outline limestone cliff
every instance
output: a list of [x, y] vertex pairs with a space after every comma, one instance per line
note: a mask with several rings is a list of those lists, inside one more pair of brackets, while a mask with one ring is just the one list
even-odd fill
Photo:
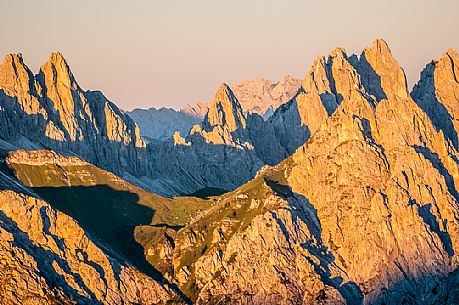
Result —
[[96, 245], [73, 219], [64, 214], [53, 209], [43, 200], [5, 190], [0, 192], [0, 280], [2, 284], [0, 288], [0, 302], [5, 305], [12, 304], [150, 304], [169, 304], [170, 302], [183, 303], [180, 298], [171, 288], [141, 273], [128, 264], [108, 255]]
[[[386, 42], [382, 40], [376, 40], [371, 47], [366, 47], [360, 55], [348, 56], [343, 48], [334, 49], [328, 56], [318, 57], [307, 73], [297, 93], [291, 101], [280, 106], [267, 121], [261, 120], [257, 114], [244, 115], [239, 101], [228, 86], [223, 85], [218, 91], [201, 126], [196, 125], [188, 135], [177, 136], [174, 144], [167, 143], [162, 147], [156, 161], [159, 165], [159, 171], [153, 174], [157, 181], [161, 181], [161, 188], [153, 186], [152, 190], [164, 191], [164, 195], [176, 194], [179, 190], [163, 186], [180, 184], [187, 192], [195, 191], [200, 187], [219, 187], [227, 190], [231, 190], [252, 178], [257, 170], [266, 164], [275, 165], [291, 154], [314, 134], [332, 116], [343, 100], [350, 100], [346, 106], [346, 111], [361, 113], [362, 100], [374, 107], [381, 104], [377, 111], [389, 112], [396, 108], [398, 112], [409, 112], [413, 102], [408, 91], [404, 72], [393, 56]], [[449, 77], [437, 78], [449, 80], [453, 92], [455, 80], [453, 71], [454, 65], [450, 64], [445, 70], [450, 71]], [[449, 113], [454, 113], [454, 93], [449, 95], [443, 94], [444, 98], [450, 100]], [[211, 174], [202, 179], [200, 172], [203, 167], [207, 168], [211, 165]], [[231, 169], [239, 164], [239, 168], [247, 169], [242, 176], [238, 170], [237, 174]], [[445, 125], [449, 122], [446, 118], [440, 122]], [[393, 126], [393, 131], [399, 130], [399, 126]], [[402, 101], [399, 106], [395, 106], [396, 101]], [[203, 171], [209, 174], [209, 168]], [[393, 137], [400, 137], [394, 133]], [[178, 176], [180, 183], [176, 183]]]
[[[215, 96], [204, 122], [193, 127], [188, 135], [177, 134], [163, 146], [149, 146], [150, 165], [147, 178], [166, 192], [184, 193], [211, 186], [235, 190], [204, 202], [199, 201], [192, 215], [176, 212], [184, 221], [174, 223], [172, 209], [186, 203], [151, 195], [159, 215], [166, 215], [164, 223], [149, 221], [136, 228], [134, 234], [145, 250], [146, 259], [162, 274], [164, 283], [170, 283], [197, 304], [458, 304], [459, 276], [459, 154], [457, 148], [457, 54], [451, 50], [426, 67], [412, 93], [408, 92], [404, 73], [384, 41], [378, 40], [359, 55], [348, 56], [343, 48], [338, 48], [314, 62], [295, 97], [278, 109], [267, 122], [258, 114], [247, 115], [229, 86], [222, 85]], [[70, 296], [82, 302], [95, 299], [103, 303], [152, 303], [176, 297], [171, 289], [138, 272], [128, 264], [117, 273], [116, 261], [96, 247], [71, 218], [53, 210], [32, 192], [44, 191], [33, 187], [28, 196], [9, 191], [0, 191], [1, 216], [0, 223], [2, 253], [6, 254], [0, 273], [13, 290], [24, 285], [20, 278], [25, 273], [30, 289], [14, 294], [1, 291], [10, 303], [21, 302], [32, 297], [43, 303], [54, 301], [66, 304]], [[10, 156], [8, 163], [24, 181], [42, 181], [48, 188], [57, 177], [66, 177], [65, 183], [73, 184], [71, 179], [100, 182], [100, 174], [87, 169], [85, 164], [49, 153], [20, 152]], [[28, 96], [29, 92], [42, 92], [40, 96], [49, 96], [41, 77], [29, 87], [16, 86], [16, 77], [5, 79], [4, 93]], [[27, 106], [31, 99], [22, 104], [13, 99], [18, 109], [52, 118], [47, 103]], [[71, 129], [78, 138], [79, 119], [70, 117], [67, 123], [52, 125], [66, 135]], [[62, 88], [49, 95], [56, 101], [67, 92]], [[70, 92], [79, 92], [69, 76]], [[20, 59], [11, 60], [5, 66], [20, 64]], [[130, 214], [125, 212], [114, 218], [123, 220]], [[276, 165], [275, 160], [291, 154], [288, 158]], [[262, 166], [271, 161], [273, 166]]]
[[233, 132], [240, 128], [246, 128], [246, 123], [245, 118], [240, 104], [237, 100], [232, 91], [227, 84], [222, 84], [217, 91], [214, 98], [213, 102], [209, 105], [209, 109], [204, 119], [204, 128], [211, 128], [218, 125], [221, 126], [225, 126], [229, 132]]
[[0, 67], [0, 125], [5, 132], [0, 135], [2, 139], [7, 141], [17, 148], [38, 148], [49, 147], [67, 153], [79, 155], [88, 161], [116, 172], [126, 171], [137, 175], [142, 173], [143, 169], [141, 165], [145, 160], [144, 144], [140, 137], [139, 130], [133, 121], [99, 92], [84, 91], [80, 88], [67, 63], [60, 53], [52, 53], [49, 59], [41, 68], [39, 73], [35, 76], [25, 64], [20, 54], [7, 55]]
[[[325, 93], [334, 110], [312, 134], [310, 139], [279, 165], [261, 170], [254, 179], [232, 192], [219, 197], [214, 205], [154, 249], [153, 253], [167, 246], [168, 251], [163, 254], [164, 260], [155, 263], [168, 266], [166, 276], [176, 281], [184, 292], [198, 304], [435, 304], [457, 304], [459, 233], [459, 154], [408, 93], [403, 72], [382, 40], [376, 41], [372, 48], [366, 49], [360, 57], [349, 58], [342, 49], [335, 50], [327, 60], [319, 59], [303, 86], [305, 96], [308, 92]], [[377, 79], [366, 79], [359, 74], [359, 70], [371, 77]], [[326, 111], [324, 102], [317, 103]]]
[[357, 88], [364, 95], [372, 95], [368, 99], [370, 103], [375, 103], [390, 97], [396, 97], [407, 100], [407, 88], [405, 74], [392, 55], [390, 49], [385, 41], [380, 39], [375, 41], [372, 46], [364, 49], [360, 56], [348, 56], [342, 48], [337, 48], [326, 57], [318, 57], [304, 79], [297, 95], [288, 103], [278, 108], [269, 121], [273, 127], [284, 148], [291, 154], [319, 129], [322, 124], [331, 116], [343, 100], [351, 98], [350, 94], [355, 94]]
[[179, 133], [175, 134], [172, 140], [163, 143], [155, 153], [152, 175], [156, 181], [155, 189], [164, 195], [177, 194], [186, 194], [210, 187], [215, 187], [225, 190], [233, 189], [253, 177], [258, 169], [262, 167], [263, 161], [259, 159], [253, 147], [247, 127], [247, 120], [237, 99], [227, 84], [222, 84], [217, 91], [203, 122], [199, 125], [195, 125], [188, 134], [183, 136]]
[[280, 107], [269, 120], [275, 131], [277, 136], [281, 141], [282, 145], [290, 155], [309, 138], [325, 121], [336, 109], [341, 102], [351, 91], [350, 89], [355, 86], [360, 86], [358, 75], [349, 62], [348, 58], [343, 49], [338, 48], [330, 53], [327, 57], [323, 56], [316, 59], [313, 65], [309, 70], [303, 81], [300, 89], [292, 101]]

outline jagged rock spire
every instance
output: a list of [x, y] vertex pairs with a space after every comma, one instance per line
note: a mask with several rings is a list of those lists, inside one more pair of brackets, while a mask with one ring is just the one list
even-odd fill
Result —
[[[118, 171], [123, 167], [133, 173], [144, 171], [137, 165], [141, 162], [136, 155], [140, 152], [134, 151], [134, 147], [145, 147], [134, 122], [112, 103], [108, 101], [102, 93], [98, 92], [85, 91], [80, 88], [67, 63], [61, 53], [54, 52], [40, 69], [38, 74], [34, 75], [24, 63], [21, 54], [8, 54], [0, 66], [0, 107], [1, 111], [0, 129], [8, 129], [7, 139], [12, 141], [19, 147], [30, 148], [39, 143], [60, 151], [70, 151], [102, 167]], [[18, 140], [22, 136], [31, 141], [25, 144]], [[109, 149], [111, 154], [106, 154]]]
[[402, 98], [408, 98], [408, 92], [406, 78], [403, 70], [393, 56], [387, 43], [382, 39], [378, 39], [373, 42], [372, 47], [366, 47], [361, 54], [359, 59], [353, 57], [351, 61], [361, 77], [362, 84], [368, 93], [375, 96], [378, 101], [396, 96]]
[[34, 95], [41, 94], [41, 88], [35, 80], [32, 72], [25, 64], [21, 53], [17, 53], [15, 54], [7, 54], [0, 66], [0, 89], [2, 89], [4, 94], [11, 97], [17, 97], [20, 105], [23, 111], [28, 114], [35, 114], [42, 113], [43, 110], [38, 100]]
[[41, 67], [40, 72], [44, 74], [47, 83], [47, 87], [56, 87], [56, 89], [61, 89], [60, 84], [64, 85], [66, 87], [74, 90], [78, 89], [78, 85], [74, 77], [66, 60], [60, 52], [53, 52], [50, 56], [46, 63]]
[[85, 109], [86, 100], [73, 75], [67, 62], [61, 53], [57, 52], [53, 52], [45, 64], [41, 67], [37, 78], [43, 88], [46, 88], [45, 93], [47, 100], [47, 105], [48, 109], [54, 109], [58, 114], [60, 122], [68, 133], [71, 140], [82, 140], [84, 132], [78, 121], [81, 117], [87, 119], [89, 110]]
[[230, 88], [227, 84], [222, 83], [217, 91], [213, 100], [209, 105], [209, 109], [204, 119], [203, 126], [206, 127], [219, 126], [217, 125], [224, 126], [223, 125], [227, 126], [228, 131], [232, 132], [240, 128], [246, 128], [246, 120], [243, 113], [242, 107]]

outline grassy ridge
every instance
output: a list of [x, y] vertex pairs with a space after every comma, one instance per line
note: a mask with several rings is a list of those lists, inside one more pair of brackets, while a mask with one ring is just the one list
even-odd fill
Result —
[[15, 163], [8, 163], [9, 167], [20, 181], [32, 189], [56, 209], [76, 219], [87, 232], [101, 244], [113, 250], [143, 271], [153, 276], [158, 274], [145, 259], [144, 250], [160, 238], [166, 230], [177, 230], [185, 225], [195, 214], [209, 206], [209, 201], [192, 197], [165, 198], [146, 191], [123, 180], [109, 172], [100, 169], [90, 164], [71, 166], [61, 166], [57, 164], [35, 165]]

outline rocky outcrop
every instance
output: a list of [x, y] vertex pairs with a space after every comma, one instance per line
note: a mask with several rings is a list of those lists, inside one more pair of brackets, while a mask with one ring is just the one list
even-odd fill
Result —
[[10, 191], [0, 191], [0, 252], [2, 253], [0, 261], [0, 303], [6, 304], [150, 304], [183, 303], [178, 295], [165, 285], [139, 272], [131, 266], [108, 255], [97, 246], [74, 220], [66, 215], [53, 209], [42, 200]]
[[46, 113], [42, 105], [35, 95], [41, 94], [42, 89], [32, 73], [23, 62], [22, 54], [7, 54], [0, 66], [0, 80], [2, 92], [5, 95], [12, 97], [17, 97], [17, 103], [19, 103], [21, 109], [24, 113], [29, 115], [40, 114], [46, 117]]
[[[258, 157], [250, 140], [247, 128], [247, 120], [237, 99], [227, 84], [222, 84], [217, 91], [206, 116], [201, 125], [195, 125], [184, 138], [178, 132], [174, 136], [173, 141], [166, 141], [155, 154], [153, 177], [160, 181], [161, 187], [156, 187], [163, 195], [176, 194], [185, 194], [192, 193], [200, 189], [211, 187], [216, 187], [226, 190], [232, 189], [245, 182], [255, 175], [256, 171], [262, 167], [263, 163]], [[234, 172], [235, 168], [240, 169]]]
[[353, 98], [353, 94], [360, 91], [370, 103], [376, 103], [384, 99], [395, 97], [402, 99], [408, 99], [405, 74], [392, 55], [390, 49], [384, 40], [376, 40], [372, 46], [364, 49], [360, 56], [348, 56], [342, 48], [337, 48], [326, 57], [318, 57], [304, 79], [300, 89], [295, 97], [288, 103], [278, 108], [269, 120], [274, 129], [277, 136], [281, 141], [282, 146], [291, 154], [317, 131], [327, 118], [332, 115], [343, 100]]
[[451, 141], [456, 148], [459, 148], [458, 133], [459, 135], [459, 56], [455, 50], [450, 49], [436, 61], [431, 62], [421, 73], [421, 78], [414, 88], [411, 94], [416, 103], [427, 113], [437, 129], [442, 131], [446, 138]]
[[403, 99], [407, 98], [407, 84], [405, 75], [403, 70], [392, 55], [389, 47], [385, 41], [381, 39], [377, 39], [371, 47], [366, 47], [358, 59], [355, 55], [351, 56], [350, 60], [353, 65], [360, 76], [361, 81], [367, 92], [375, 96], [377, 101], [394, 97], [398, 97]]
[[296, 96], [288, 103], [278, 108], [268, 121], [273, 127], [277, 136], [281, 141], [282, 145], [290, 155], [309, 138], [326, 120], [336, 109], [341, 102], [349, 93], [349, 89], [354, 86], [358, 86], [358, 75], [349, 62], [348, 58], [343, 49], [339, 48], [330, 53], [328, 57], [323, 56], [316, 59], [313, 65], [309, 70]]
[[240, 129], [244, 129], [246, 126], [246, 121], [240, 104], [227, 84], [222, 84], [216, 92], [213, 102], [209, 104], [209, 109], [204, 119], [203, 129], [211, 129], [216, 126], [224, 126], [230, 133]]
[[39, 166], [56, 165], [60, 167], [71, 166], [84, 166], [89, 165], [88, 163], [75, 156], [64, 156], [57, 153], [53, 151], [42, 150], [38, 151], [23, 150], [19, 150], [8, 154], [5, 162], [8, 164], [19, 164], [24, 165]]
[[[366, 49], [360, 57], [349, 59], [342, 48], [332, 52], [331, 59], [319, 60], [314, 71], [303, 85], [304, 94], [323, 92], [334, 111], [312, 134], [310, 139], [291, 156], [276, 166], [262, 169], [255, 178], [234, 191], [218, 198], [213, 206], [170, 237], [164, 262], [169, 265], [167, 277], [175, 280], [184, 292], [198, 304], [244, 303], [249, 304], [452, 304], [457, 302], [459, 234], [459, 153], [434, 126], [428, 116], [409, 95], [403, 73], [383, 41], [376, 41], [372, 48]], [[361, 78], [358, 69], [377, 76], [377, 81]], [[327, 110], [320, 98], [317, 105]], [[360, 66], [365, 61], [365, 70]]]
[[67, 153], [79, 155], [86, 160], [107, 169], [117, 172], [127, 171], [135, 175], [140, 175], [144, 169], [145, 155], [144, 149], [145, 145], [140, 137], [139, 130], [133, 121], [98, 91], [83, 91], [79, 86], [70, 70], [68, 64], [60, 53], [53, 53], [45, 64], [40, 68], [40, 72], [35, 76], [25, 64], [20, 54], [7, 55], [0, 67], [0, 125], [3, 131], [0, 137], [17, 148], [34, 149], [48, 147]]

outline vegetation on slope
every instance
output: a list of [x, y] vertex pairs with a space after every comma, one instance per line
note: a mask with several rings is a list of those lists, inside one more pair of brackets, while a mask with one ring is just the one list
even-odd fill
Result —
[[175, 231], [182, 227], [198, 212], [206, 209], [209, 205], [209, 201], [191, 197], [165, 198], [146, 191], [123, 180], [109, 172], [102, 170], [88, 163], [79, 163], [75, 165], [63, 165], [58, 162], [51, 164], [47, 162], [41, 164], [25, 160], [21, 163], [14, 158], [14, 162], [7, 159], [8, 166], [18, 180], [30, 188], [54, 207], [77, 220], [84, 229], [104, 246], [113, 249], [119, 255], [125, 258], [140, 269], [153, 276], [156, 272], [145, 260], [144, 248], [146, 249], [166, 232], [171, 230]]

